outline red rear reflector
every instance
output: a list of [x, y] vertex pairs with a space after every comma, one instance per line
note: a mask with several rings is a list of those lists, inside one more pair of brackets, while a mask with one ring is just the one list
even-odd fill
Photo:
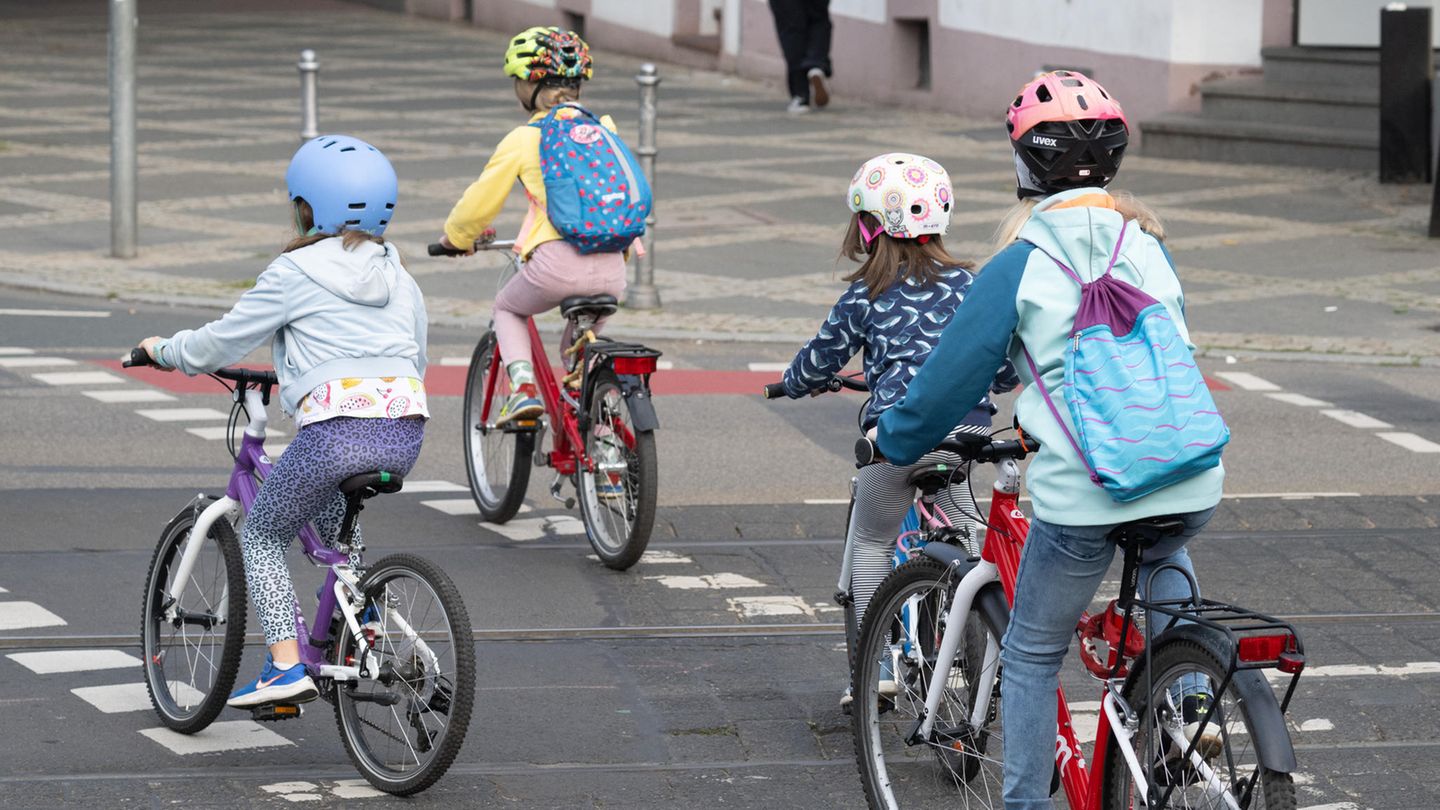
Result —
[[1252, 636], [1239, 639], [1238, 657], [1241, 662], [1250, 663], [1258, 663], [1276, 661], [1286, 652], [1293, 647], [1293, 641], [1288, 633], [1276, 635]]
[[615, 357], [612, 362], [615, 373], [623, 375], [637, 375], [653, 373], [657, 366], [657, 359], [653, 357]]

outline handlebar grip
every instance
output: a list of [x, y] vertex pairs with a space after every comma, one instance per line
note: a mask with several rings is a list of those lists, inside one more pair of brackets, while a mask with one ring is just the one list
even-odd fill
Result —
[[147, 352], [139, 347], [136, 347], [131, 350], [128, 359], [122, 360], [122, 367], [127, 368], [141, 366], [151, 366], [155, 365]]
[[427, 248], [429, 256], [462, 256], [467, 255], [467, 251], [457, 248], [451, 248], [439, 243], [430, 243]]
[[783, 383], [778, 382], [765, 385], [761, 391], [765, 399], [774, 399], [783, 398], [787, 396], [784, 388]]
[[884, 462], [885, 458], [880, 452], [876, 443], [867, 437], [860, 437], [854, 447], [854, 451], [857, 469], [873, 464]]

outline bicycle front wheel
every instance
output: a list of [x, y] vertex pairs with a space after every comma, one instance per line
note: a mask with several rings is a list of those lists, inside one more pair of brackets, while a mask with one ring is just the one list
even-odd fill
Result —
[[195, 563], [184, 582], [176, 582], [181, 558], [194, 528], [196, 511], [188, 506], [166, 525], [153, 556], [146, 582], [142, 608], [142, 640], [146, 684], [155, 710], [165, 727], [187, 735], [204, 729], [221, 713], [235, 681], [243, 651], [247, 594], [240, 548], [232, 528], [223, 518], [215, 522], [205, 537], [195, 539], [199, 546]]
[[[481, 337], [471, 358], [464, 397], [464, 447], [468, 478], [473, 498], [483, 518], [490, 523], [505, 523], [517, 514], [526, 494], [535, 442], [535, 432], [508, 430], [492, 426], [500, 409], [510, 393], [508, 377], [496, 360], [499, 345], [492, 330]], [[491, 397], [488, 425], [483, 417], [487, 393]], [[491, 372], [493, 363], [495, 373], [492, 387]]]
[[[1194, 808], [1229, 810], [1239, 807], [1255, 810], [1294, 810], [1297, 801], [1292, 776], [1265, 768], [1258, 759], [1249, 705], [1232, 689], [1213, 697], [1210, 692], [1223, 681], [1226, 666], [1212, 650], [1193, 639], [1177, 638], [1158, 643], [1151, 657], [1149, 673], [1142, 657], [1123, 694], [1141, 721], [1132, 742], [1144, 776], [1158, 795], [1170, 794], [1166, 807], [1187, 810]], [[1112, 738], [1105, 761], [1106, 782], [1104, 808], [1126, 810], [1143, 804], [1122, 752]], [[1188, 760], [1183, 757], [1193, 736], [1201, 738]], [[1203, 726], [1198, 721], [1205, 713], [1211, 717]]]
[[577, 487], [588, 538], [600, 561], [612, 569], [625, 570], [637, 562], [648, 544], [653, 527], [658, 486], [656, 447], [652, 430], [637, 430], [617, 377], [608, 370], [599, 373], [592, 392], [590, 429], [585, 437], [585, 452], [595, 465], [595, 471], [580, 470]]
[[[439, 779], [456, 758], [466, 735], [473, 707], [475, 662], [473, 638], [468, 616], [455, 585], [439, 567], [424, 559], [408, 555], [392, 555], [374, 565], [359, 584], [365, 600], [358, 612], [369, 653], [378, 661], [379, 678], [335, 683], [335, 711], [342, 741], [354, 765], [375, 788], [396, 795], [410, 795], [422, 791]], [[336, 642], [336, 662], [359, 662], [354, 637], [345, 631]]]
[[[852, 720], [857, 763], [869, 807], [873, 810], [925, 807], [1003, 808], [1002, 735], [999, 719], [998, 656], [1008, 616], [983, 591], [968, 611], [962, 636], [945, 681], [937, 684], [935, 674], [950, 605], [961, 576], [928, 556], [919, 556], [895, 569], [876, 591], [864, 616], [853, 674]], [[927, 739], [915, 738], [929, 692], [942, 689], [933, 729]]]

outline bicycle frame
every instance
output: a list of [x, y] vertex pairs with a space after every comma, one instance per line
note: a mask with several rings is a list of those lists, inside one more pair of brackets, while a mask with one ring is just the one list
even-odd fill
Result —
[[[1014, 460], [1006, 459], [997, 463], [998, 476], [994, 488], [981, 559], [960, 581], [947, 613], [947, 630], [943, 637], [930, 683], [945, 683], [964, 634], [964, 624], [976, 596], [984, 586], [997, 581], [1001, 583], [1008, 603], [1013, 605], [1021, 552], [1029, 530], [1029, 522], [1018, 506], [1021, 476], [1018, 464]], [[1055, 759], [1070, 807], [1080, 810], [1099, 810], [1101, 798], [1101, 780], [1090, 778], [1064, 693], [1061, 687], [1057, 692], [1057, 725]], [[1103, 701], [1094, 752], [1095, 760], [1103, 762], [1112, 724], [1128, 743], [1129, 735], [1116, 719], [1111, 695], [1107, 693]], [[926, 694], [925, 715], [913, 736], [919, 740], [928, 739], [932, 733], [944, 690], [932, 689]], [[971, 723], [978, 727], [984, 724], [995, 685], [995, 678], [985, 678], [973, 701]], [[993, 672], [999, 656], [998, 646], [992, 636], [987, 643], [982, 671]], [[1142, 773], [1131, 749], [1126, 756], [1136, 777]]]
[[[531, 344], [532, 362], [538, 389], [554, 429], [553, 445], [549, 455], [549, 462], [558, 474], [569, 476], [574, 474], [581, 465], [587, 471], [593, 471], [593, 462], [584, 454], [584, 444], [575, 408], [565, 406], [570, 404], [570, 398], [563, 393], [552, 369], [533, 318], [529, 318], [527, 324]], [[488, 429], [493, 429], [492, 407], [498, 407], [495, 398], [499, 377], [503, 370], [498, 342], [490, 360], [481, 415], [481, 419]]]
[[[235, 518], [252, 507], [261, 485], [272, 469], [272, 462], [263, 450], [268, 419], [261, 390], [242, 385], [236, 392], [237, 403], [242, 399], [249, 417], [224, 496], [212, 502], [199, 514], [183, 549], [172, 587], [188, 581], [196, 563], [205, 538], [217, 520]], [[347, 627], [358, 643], [356, 650], [366, 650], [359, 621], [346, 593], [359, 594], [358, 579], [350, 565], [349, 554], [326, 547], [312, 526], [306, 524], [299, 533], [304, 553], [316, 566], [328, 568], [315, 616], [316, 628], [326, 624], [337, 608], [344, 617]], [[357, 666], [337, 666], [326, 661], [324, 657], [328, 636], [314, 636], [307, 625], [297, 599], [295, 613], [301, 660], [312, 674], [343, 680], [378, 676], [367, 655]], [[178, 594], [168, 591], [167, 618], [172, 618]], [[223, 622], [226, 600], [221, 597], [219, 620]]]

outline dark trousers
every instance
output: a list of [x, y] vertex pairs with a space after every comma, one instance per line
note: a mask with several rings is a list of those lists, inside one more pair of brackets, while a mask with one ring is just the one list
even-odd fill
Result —
[[787, 84], [791, 96], [809, 100], [810, 90], [806, 74], [811, 69], [819, 67], [827, 76], [831, 75], [830, 49], [832, 28], [828, 13], [829, 0], [768, 0], [775, 22], [777, 34], [787, 68]]

